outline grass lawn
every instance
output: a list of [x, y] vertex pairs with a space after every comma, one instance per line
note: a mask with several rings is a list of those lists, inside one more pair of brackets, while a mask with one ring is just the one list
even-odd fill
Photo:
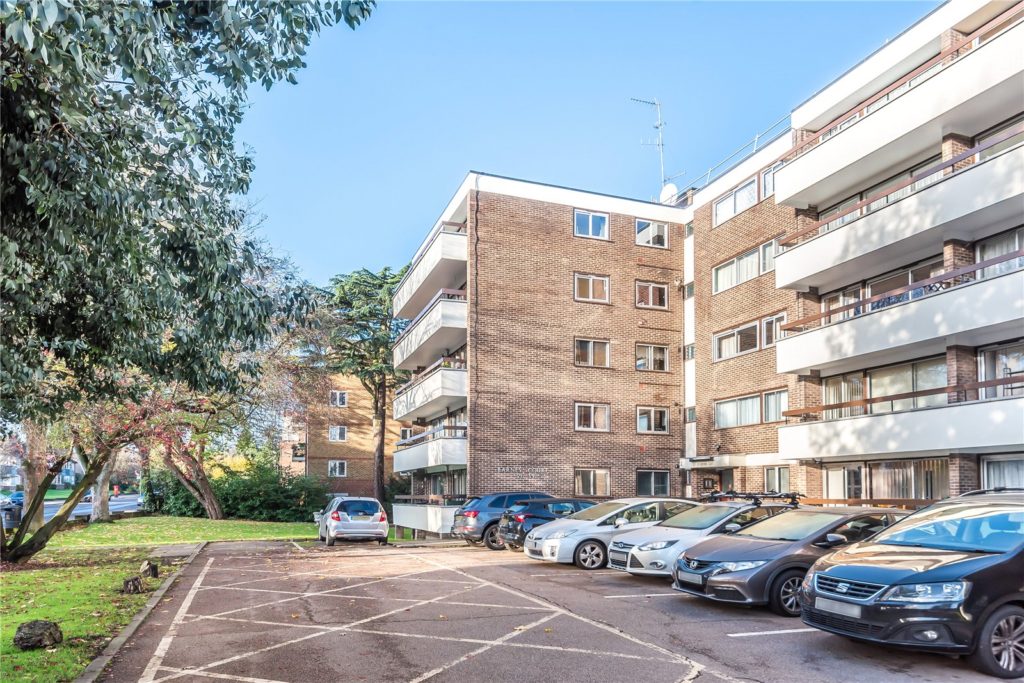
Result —
[[[117, 550], [92, 551], [81, 549], [48, 549], [35, 556], [27, 568], [0, 573], [0, 681], [64, 681], [74, 679], [103, 648], [132, 618], [150, 597], [149, 593], [138, 595], [123, 595], [118, 592], [124, 579], [136, 574], [149, 549], [132, 548]], [[64, 641], [53, 648], [22, 651], [13, 646], [13, 638], [18, 624], [35, 619], [56, 621], [63, 631]], [[173, 570], [174, 566], [161, 566], [161, 579], [145, 579], [147, 591], [155, 590], [165, 576]]]
[[311, 522], [257, 522], [241, 520], [210, 520], [202, 518], [150, 516], [124, 519], [105, 524], [93, 524], [81, 527], [74, 527], [57, 534], [48, 545], [53, 548], [154, 545], [208, 541], [297, 539], [317, 538], [316, 526]]

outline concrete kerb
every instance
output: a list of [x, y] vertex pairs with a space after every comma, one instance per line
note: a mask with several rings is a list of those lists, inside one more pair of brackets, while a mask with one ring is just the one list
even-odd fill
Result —
[[177, 579], [184, 569], [188, 567], [209, 542], [202, 540], [179, 568], [169, 576], [165, 580], [140, 611], [124, 629], [109, 643], [99, 656], [94, 659], [78, 677], [74, 679], [74, 683], [93, 683], [101, 675], [108, 664], [124, 645], [130, 639], [152, 611], [160, 602], [166, 592]]

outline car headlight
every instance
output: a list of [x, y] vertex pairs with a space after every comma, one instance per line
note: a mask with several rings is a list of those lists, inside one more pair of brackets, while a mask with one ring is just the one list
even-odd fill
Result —
[[643, 544], [638, 547], [638, 551], [643, 551], [662, 550], [676, 544], [678, 540], [671, 540], [669, 541], [659, 541]]
[[804, 576], [802, 583], [802, 588], [807, 591], [809, 591], [812, 589], [814, 577], [817, 572], [814, 566], [808, 569], [808, 570]]
[[743, 561], [739, 562], [722, 562], [718, 564], [718, 568], [725, 572], [734, 572], [748, 570], [762, 566], [768, 562], [766, 561]]
[[933, 603], [962, 602], [966, 597], [970, 587], [969, 582], [961, 581], [957, 582], [926, 583], [896, 585], [883, 595], [882, 600], [899, 602], [916, 603]]
[[568, 530], [562, 531], [557, 531], [552, 534], [547, 538], [551, 539], [559, 539], [567, 537], [577, 533], [577, 529], [572, 529]]

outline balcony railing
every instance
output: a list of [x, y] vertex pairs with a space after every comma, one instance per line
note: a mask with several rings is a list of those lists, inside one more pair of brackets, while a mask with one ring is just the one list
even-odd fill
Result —
[[922, 171], [898, 183], [868, 197], [849, 207], [840, 213], [818, 221], [807, 227], [788, 235], [779, 243], [781, 247], [792, 247], [851, 223], [860, 218], [886, 207], [890, 204], [922, 190], [940, 180], [944, 180], [968, 171], [999, 156], [997, 154], [955, 170], [956, 165], [973, 158], [982, 152], [1024, 134], [1024, 121], [1010, 128], [999, 135], [986, 141], [951, 158]]
[[416, 504], [453, 506], [461, 506], [466, 500], [466, 495], [439, 495], [431, 494], [429, 495], [397, 495], [394, 497], [396, 502], [408, 504]]
[[430, 311], [439, 301], [446, 300], [466, 301], [466, 291], [453, 289], [441, 289], [421, 311], [417, 316], [410, 321], [403, 332], [399, 335], [395, 341], [396, 346], [415, 326], [421, 319], [427, 315]]
[[430, 245], [443, 233], [464, 234], [467, 232], [467, 223], [463, 222], [459, 223], [450, 221], [445, 221], [441, 223], [440, 228], [429, 235], [417, 251], [405, 274], [394, 289], [395, 292], [399, 291], [429, 249]]
[[412, 375], [409, 381], [397, 389], [395, 394], [396, 398], [400, 396], [420, 382], [437, 372], [444, 369], [465, 370], [467, 366], [465, 360], [453, 357], [442, 357], [418, 373]]
[[412, 447], [438, 439], [449, 438], [465, 439], [467, 435], [467, 427], [463, 425], [445, 425], [417, 434], [407, 439], [401, 440], [396, 443], [397, 450], [401, 450]]
[[980, 47], [1024, 20], [1024, 4], [1018, 3], [985, 24], [966, 37], [952, 45], [885, 88], [820, 128], [814, 137], [800, 142], [781, 158], [789, 161], [801, 155], [868, 116], [923, 82], [933, 77], [961, 59], [971, 55]]
[[[853, 318], [879, 311], [894, 305], [944, 292], [956, 287], [1015, 271], [1024, 267], [1024, 248], [991, 259], [948, 271], [936, 276], [844, 305], [833, 308], [780, 326], [785, 338], [820, 327], [840, 323]], [[1003, 268], [998, 268], [998, 273], [974, 276], [978, 272], [1001, 265], [1008, 264]]]

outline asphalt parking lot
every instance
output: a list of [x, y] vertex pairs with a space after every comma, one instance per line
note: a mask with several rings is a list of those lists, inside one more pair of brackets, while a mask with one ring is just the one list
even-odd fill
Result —
[[780, 618], [766, 611], [718, 605], [672, 592], [666, 580], [636, 578], [613, 570], [589, 571], [527, 559], [523, 554], [466, 547], [383, 548], [367, 543], [307, 547], [286, 543], [220, 543], [207, 546], [112, 663], [102, 679], [117, 681], [238, 681], [264, 683], [279, 681], [544, 681], [650, 681], [715, 683], [721, 681], [991, 681], [957, 660], [862, 645], [804, 627], [799, 620]]

